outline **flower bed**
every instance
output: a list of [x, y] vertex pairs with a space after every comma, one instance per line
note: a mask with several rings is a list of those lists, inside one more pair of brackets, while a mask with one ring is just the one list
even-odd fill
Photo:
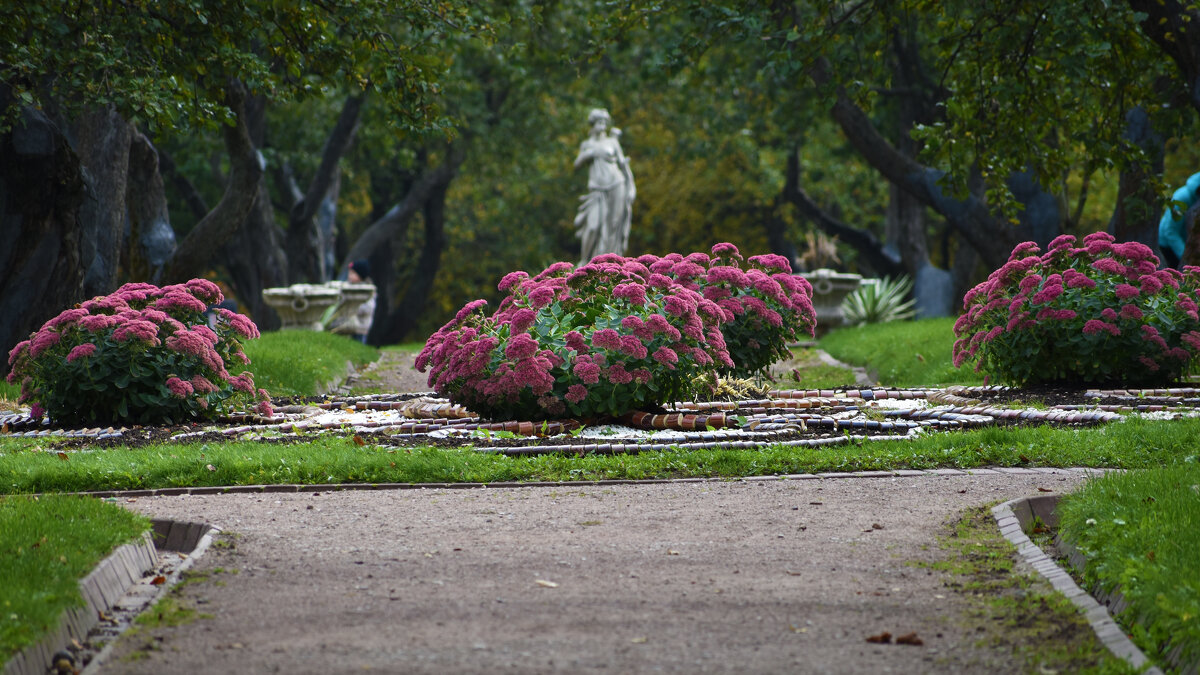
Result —
[[159, 287], [143, 283], [129, 283], [107, 296], [100, 296], [60, 313], [10, 352], [8, 382], [22, 384], [21, 402], [31, 402], [34, 417], [47, 413], [58, 424], [75, 424], [168, 422], [210, 418], [238, 400], [257, 401], [259, 412], [270, 414], [269, 396], [263, 389], [255, 389], [252, 372], [230, 375], [227, 367], [235, 359], [248, 364], [240, 340], [259, 337], [258, 329], [247, 317], [220, 308], [215, 326], [210, 329], [204, 313], [208, 306], [224, 300], [219, 287], [204, 279], [194, 279], [184, 284]]
[[955, 324], [954, 362], [957, 367], [974, 360], [976, 370], [1003, 382], [1020, 385], [1038, 382], [1123, 383], [1155, 386], [1173, 382], [1189, 371], [1200, 349], [1200, 318], [1197, 314], [1200, 291], [1200, 268], [1158, 269], [1158, 259], [1147, 246], [1136, 242], [1118, 243], [1105, 232], [1087, 235], [1079, 248], [1074, 237], [1066, 234], [1055, 239], [1043, 255], [1032, 241], [1016, 246], [1007, 263], [964, 296], [964, 313]]
[[701, 376], [717, 371], [748, 372], [763, 368], [788, 350], [786, 344], [806, 328], [810, 335], [814, 322], [808, 285], [791, 274], [786, 260], [778, 256], [751, 257], [745, 271], [738, 266], [742, 256], [732, 244], [719, 244], [708, 254], [626, 257], [606, 254], [577, 269], [565, 262], [556, 263], [534, 277], [515, 271], [500, 281], [499, 290], [509, 293], [491, 317], [483, 315], [483, 299], [467, 304], [453, 320], [432, 336], [417, 359], [418, 370], [430, 369], [429, 384], [441, 394], [487, 417], [534, 419], [614, 415], [692, 396]]

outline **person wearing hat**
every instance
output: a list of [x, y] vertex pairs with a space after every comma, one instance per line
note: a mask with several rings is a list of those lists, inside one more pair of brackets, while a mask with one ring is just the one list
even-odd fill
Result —
[[[366, 344], [366, 339], [371, 327], [376, 306], [376, 300], [374, 294], [370, 299], [360, 305], [355, 313], [333, 327], [333, 333], [346, 334]], [[358, 284], [372, 284], [370, 276], [370, 266], [366, 258], [350, 262], [347, 278], [347, 283]]]

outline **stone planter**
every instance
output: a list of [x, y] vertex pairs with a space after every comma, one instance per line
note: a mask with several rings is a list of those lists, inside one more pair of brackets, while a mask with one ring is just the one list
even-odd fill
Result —
[[822, 268], [800, 275], [813, 286], [813, 304], [817, 320], [816, 335], [820, 336], [832, 329], [844, 325], [844, 320], [841, 305], [846, 296], [858, 288], [863, 280], [861, 275], [855, 274], [839, 273], [830, 269]]
[[373, 298], [377, 291], [373, 284], [362, 283], [358, 284], [342, 281], [331, 281], [325, 285], [340, 290], [340, 300], [336, 310], [331, 319], [330, 325], [354, 316], [362, 305]]
[[263, 300], [278, 313], [281, 321], [281, 329], [322, 331], [322, 317], [327, 310], [340, 302], [342, 293], [340, 289], [326, 285], [296, 284], [288, 287], [270, 288], [263, 291]]

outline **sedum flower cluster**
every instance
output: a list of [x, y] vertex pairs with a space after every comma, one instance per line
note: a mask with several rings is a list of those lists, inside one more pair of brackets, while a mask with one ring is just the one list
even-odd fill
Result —
[[[755, 256], [745, 272], [736, 267], [741, 256], [731, 244], [717, 244], [713, 258], [706, 254], [624, 257], [612, 254], [599, 256], [577, 269], [565, 262], [555, 263], [534, 277], [520, 271], [507, 274], [497, 288], [508, 294], [490, 317], [482, 311], [486, 302], [478, 299], [462, 308], [455, 318], [431, 336], [416, 362], [418, 370], [430, 370], [428, 384], [441, 394], [487, 417], [534, 419], [615, 415], [690, 397], [700, 376], [718, 370], [760, 369], [759, 360], [739, 365], [734, 355], [778, 353], [777, 347], [814, 324], [810, 288], [803, 279], [791, 276], [785, 259], [777, 256]], [[722, 330], [736, 324], [745, 328], [736, 335], [755, 341], [755, 347], [731, 341]]]
[[1043, 254], [1033, 241], [1015, 247], [1007, 263], [964, 296], [964, 312], [955, 323], [954, 365], [975, 361], [975, 370], [1002, 382], [1018, 385], [1040, 382], [1115, 383], [1150, 385], [1172, 383], [1188, 372], [1200, 349], [1200, 324], [1197, 301], [1200, 296], [1200, 268], [1158, 269], [1158, 259], [1148, 247], [1137, 242], [1117, 243], [1111, 235], [1101, 232], [1086, 236], [1081, 247], [1071, 235], [1059, 236]]
[[232, 363], [249, 364], [240, 341], [259, 337], [259, 330], [249, 318], [221, 308], [214, 328], [210, 328], [204, 314], [208, 306], [223, 301], [221, 290], [209, 280], [193, 279], [183, 284], [158, 287], [144, 283], [127, 283], [109, 296], [98, 296], [56, 316], [10, 351], [8, 382], [22, 384], [21, 402], [30, 402], [33, 416], [47, 415], [58, 424], [77, 424], [171, 422], [211, 417], [238, 400], [255, 403], [258, 413], [271, 415], [268, 392], [255, 388], [252, 372], [228, 373]]

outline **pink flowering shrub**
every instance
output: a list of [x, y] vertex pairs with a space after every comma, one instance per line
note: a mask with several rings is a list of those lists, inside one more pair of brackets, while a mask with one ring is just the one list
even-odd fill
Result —
[[745, 377], [763, 372], [774, 362], [791, 357], [788, 345], [805, 337], [813, 337], [816, 322], [811, 285], [802, 277], [792, 275], [788, 258], [772, 254], [753, 256], [743, 263], [743, 257], [732, 243], [714, 245], [711, 256], [694, 252], [685, 258], [674, 253], [649, 264], [650, 272], [670, 276], [680, 285], [699, 292], [707, 299], [717, 303], [726, 313], [726, 320], [720, 327], [734, 366], [719, 368], [724, 374]]
[[1118, 243], [1106, 232], [1087, 235], [1079, 248], [1073, 235], [1056, 237], [1044, 254], [1032, 241], [1016, 246], [1007, 263], [964, 296], [964, 313], [955, 323], [954, 365], [974, 361], [976, 370], [1000, 381], [1018, 385], [1046, 381], [1159, 385], [1175, 381], [1188, 372], [1200, 350], [1200, 318], [1197, 313], [1200, 294], [1200, 268], [1158, 269], [1158, 259], [1147, 246], [1136, 242]]
[[[499, 290], [508, 293], [493, 316], [483, 314], [483, 299], [467, 304], [452, 321], [431, 336], [416, 362], [418, 370], [430, 370], [428, 384], [441, 394], [487, 417], [531, 419], [615, 415], [693, 396], [698, 376], [716, 371], [756, 370], [767, 351], [772, 361], [800, 329], [811, 333], [813, 318], [809, 287], [772, 256], [751, 259], [745, 271], [738, 268], [740, 256], [731, 244], [717, 244], [713, 258], [706, 254], [626, 257], [606, 254], [577, 269], [568, 263], [556, 263], [532, 278], [525, 272], [512, 272], [499, 283]], [[741, 326], [733, 333], [740, 342], [731, 343], [723, 331], [730, 326]], [[742, 365], [730, 352], [758, 357]]]
[[271, 414], [268, 394], [255, 388], [251, 372], [230, 375], [227, 368], [248, 363], [240, 341], [259, 337], [258, 328], [247, 317], [220, 308], [215, 329], [209, 327], [204, 314], [206, 307], [224, 300], [218, 286], [204, 279], [194, 279], [186, 283], [159, 288], [145, 283], [128, 283], [110, 295], [97, 297], [59, 314], [10, 351], [8, 382], [22, 384], [21, 402], [30, 401], [35, 417], [47, 412], [53, 421], [64, 424], [87, 424], [171, 422], [210, 417], [238, 400], [255, 403], [259, 413]]

